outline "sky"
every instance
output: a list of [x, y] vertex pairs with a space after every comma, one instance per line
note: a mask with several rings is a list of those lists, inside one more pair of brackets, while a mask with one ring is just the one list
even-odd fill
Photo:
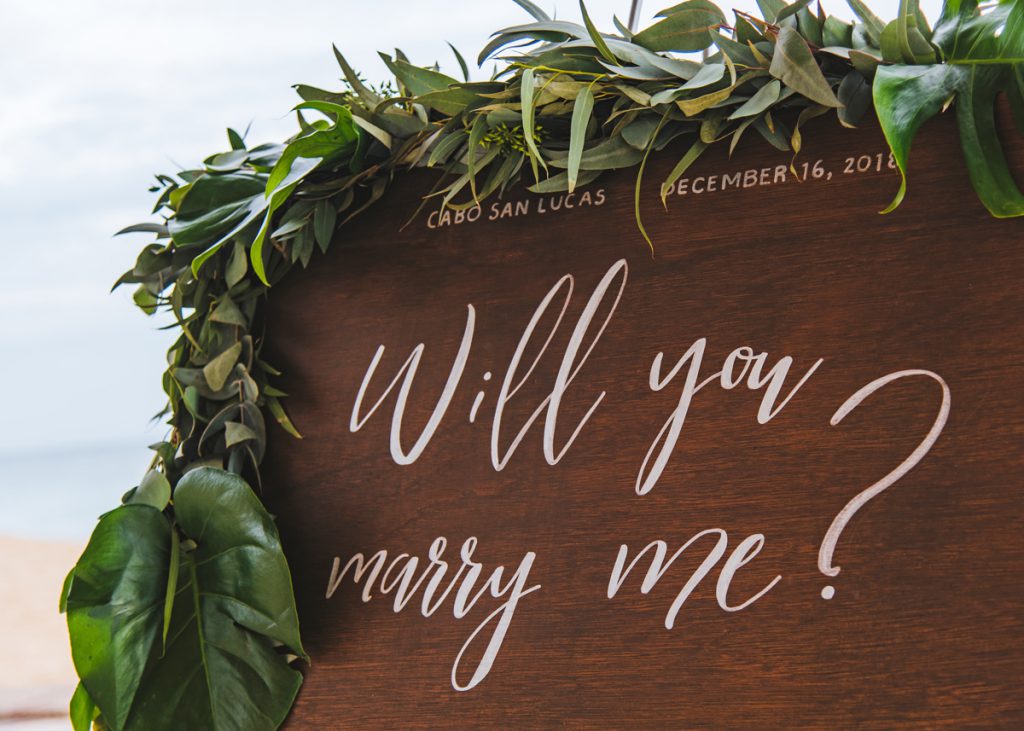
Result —
[[[148, 240], [144, 235], [112, 237], [119, 228], [148, 218], [154, 199], [146, 190], [154, 174], [194, 166], [211, 153], [228, 149], [224, 128], [250, 129], [248, 142], [280, 141], [294, 132], [294, 82], [340, 89], [339, 72], [330, 49], [333, 42], [370, 81], [386, 78], [376, 51], [400, 47], [414, 63], [438, 63], [455, 77], [459, 72], [445, 41], [450, 41], [472, 60], [494, 30], [532, 20], [510, 0], [378, 0], [374, 2], [307, 0], [300, 2], [190, 0], [162, 3], [115, 0], [7, 0], [0, 43], [0, 409], [0, 533], [78, 541], [87, 537], [98, 513], [115, 506], [120, 495], [138, 482], [151, 457], [145, 446], [164, 437], [164, 426], [150, 419], [163, 405], [160, 380], [171, 335], [132, 306], [129, 288], [110, 294], [110, 287]], [[629, 1], [589, 0], [587, 10], [601, 29], [612, 30], [611, 16], [629, 17]], [[562, 19], [579, 20], [578, 4], [569, 0], [536, 0], [540, 6]], [[883, 20], [895, 17], [898, 0], [867, 0]], [[844, 0], [822, 0], [827, 12], [846, 19], [852, 17]], [[669, 1], [643, 3], [642, 27]], [[720, 6], [757, 12], [754, 0], [733, 0]], [[922, 0], [922, 9], [934, 21], [940, 0]]]

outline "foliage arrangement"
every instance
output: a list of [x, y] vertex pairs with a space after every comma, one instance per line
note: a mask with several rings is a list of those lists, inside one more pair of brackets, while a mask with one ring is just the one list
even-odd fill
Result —
[[873, 108], [904, 178], [891, 209], [904, 197], [911, 141], [924, 121], [952, 106], [955, 111], [968, 173], [979, 198], [995, 217], [1024, 216], [1024, 196], [1013, 179], [996, 135], [994, 108], [996, 94], [1006, 94], [1024, 135], [1024, 1], [948, 0], [931, 28], [914, 0], [901, 0], [898, 18], [885, 24], [859, 0], [847, 0], [858, 21], [847, 23], [812, 7], [812, 0], [758, 0], [763, 18], [736, 11], [731, 21], [709, 0], [688, 0], [659, 12], [653, 25], [634, 33], [616, 19], [617, 34], [599, 33], [581, 2], [583, 25], [552, 19], [529, 0], [515, 0], [534, 21], [496, 32], [478, 57], [481, 65], [498, 55], [501, 63], [488, 81], [470, 81], [466, 61], [452, 48], [464, 80], [410, 62], [401, 52], [383, 57], [395, 80], [377, 88], [365, 83], [336, 50], [346, 87], [334, 92], [298, 84], [297, 134], [284, 143], [248, 147], [240, 134], [228, 130], [230, 149], [207, 158], [201, 168], [157, 177], [155, 213], [163, 220], [124, 229], [156, 236], [116, 284], [137, 284], [133, 300], [146, 313], [167, 309], [180, 335], [171, 347], [163, 380], [169, 436], [154, 446], [153, 468], [99, 524], [61, 594], [80, 683], [70, 706], [75, 729], [275, 729], [284, 721], [302, 681], [294, 664], [304, 658], [291, 580], [273, 520], [257, 496], [269, 421], [300, 438], [284, 409], [274, 367], [261, 358], [261, 310], [268, 288], [339, 240], [345, 223], [379, 199], [395, 175], [415, 167], [439, 168], [439, 183], [423, 204], [463, 209], [520, 184], [536, 192], [572, 191], [611, 169], [637, 167], [637, 204], [646, 159], [676, 141], [684, 151], [665, 183], [676, 181], [708, 146], [721, 142], [733, 150], [743, 134], [758, 134], [777, 149], [799, 153], [805, 122], [828, 112], [853, 127]]

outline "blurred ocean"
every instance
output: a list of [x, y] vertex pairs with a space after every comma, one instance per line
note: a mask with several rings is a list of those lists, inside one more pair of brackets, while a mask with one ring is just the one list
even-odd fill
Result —
[[79, 542], [87, 539], [100, 515], [118, 506], [121, 495], [137, 484], [154, 454], [139, 442], [33, 451], [0, 452], [0, 534], [24, 538]]

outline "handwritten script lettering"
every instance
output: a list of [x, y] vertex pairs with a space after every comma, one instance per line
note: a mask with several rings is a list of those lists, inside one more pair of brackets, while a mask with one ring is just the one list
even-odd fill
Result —
[[[505, 470], [534, 426], [541, 424], [540, 454], [548, 465], [557, 466], [583, 437], [594, 416], [615, 394], [587, 388], [585, 374], [607, 331], [615, 326], [615, 317], [627, 287], [628, 263], [622, 258], [611, 265], [587, 297], [575, 322], [566, 322], [577, 284], [572, 273], [559, 277], [541, 299], [521, 331], [513, 354], [501, 377], [489, 426], [481, 437], [489, 440], [491, 468]], [[330, 599], [347, 579], [361, 588], [361, 600], [368, 603], [376, 594], [390, 597], [396, 614], [419, 596], [420, 615], [430, 618], [447, 601], [456, 620], [472, 614], [477, 623], [454, 658], [450, 685], [459, 692], [473, 689], [489, 675], [521, 600], [542, 587], [528, 582], [537, 555], [527, 550], [513, 571], [498, 564], [484, 577], [484, 566], [474, 559], [478, 539], [471, 537], [462, 542], [457, 562], [446, 560], [447, 538], [437, 537], [423, 557], [385, 551], [334, 558], [325, 596]], [[633, 492], [642, 498], [651, 492], [668, 469], [696, 395], [716, 384], [724, 392], [743, 387], [759, 396], [756, 423], [764, 427], [799, 398], [800, 392], [822, 365], [825, 359], [770, 354], [743, 343], [733, 349], [713, 373], [705, 363], [709, 338], [701, 337], [671, 354], [655, 352], [647, 370], [647, 389], [679, 394], [637, 467]], [[424, 342], [415, 346], [391, 378], [380, 373], [387, 348], [382, 342], [372, 356], [355, 396], [349, 422], [350, 433], [359, 432], [387, 401], [392, 400], [388, 450], [395, 464], [406, 466], [416, 463], [445, 424], [472, 359], [478, 325], [475, 307], [467, 303], [463, 335], [454, 354], [439, 353]], [[757, 558], [767, 541], [761, 532], [744, 537], [730, 552], [727, 531], [710, 527], [691, 536], [669, 555], [670, 543], [658, 538], [632, 554], [628, 544], [620, 544], [609, 575], [605, 598], [615, 600], [636, 568], [647, 565], [638, 590], [645, 595], [664, 580], [678, 557], [703, 552], [703, 559], [681, 585], [664, 614], [664, 627], [672, 631], [685, 604], [702, 580], [718, 567], [714, 598], [723, 612], [738, 612], [765, 598], [783, 578], [780, 573], [751, 594], [729, 595], [734, 575]], [[825, 578], [840, 573], [832, 558], [843, 531], [859, 509], [910, 472], [933, 447], [945, 427], [951, 409], [951, 390], [939, 374], [925, 369], [903, 369], [880, 376], [841, 402], [829, 424], [835, 428], [868, 398], [899, 379], [927, 377], [940, 385], [942, 398], [936, 418], [916, 449], [889, 473], [853, 497], [835, 516], [820, 545], [817, 568]], [[410, 445], [402, 427], [414, 384], [420, 399], [425, 388], [433, 407], [428, 420]], [[508, 424], [509, 404], [520, 398], [527, 382], [544, 394], [521, 423]], [[425, 358], [448, 358], [452, 361], [443, 384], [417, 384], [418, 369]], [[569, 424], [559, 423], [563, 401], [571, 390], [589, 406]], [[481, 390], [474, 400], [468, 421], [475, 425], [485, 393]], [[550, 383], [534, 383], [541, 362], [544, 373], [556, 373]], [[825, 585], [821, 597], [831, 600], [836, 590]], [[497, 605], [475, 610], [486, 599]]]

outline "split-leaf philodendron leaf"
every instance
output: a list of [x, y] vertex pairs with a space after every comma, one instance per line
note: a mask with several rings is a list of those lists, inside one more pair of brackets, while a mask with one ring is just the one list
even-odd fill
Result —
[[[230, 472], [200, 467], [182, 476], [173, 493], [175, 525], [158, 509], [142, 503], [126, 504], [105, 515], [73, 572], [66, 604], [74, 660], [86, 695], [76, 693], [77, 718], [87, 718], [93, 702], [111, 729], [275, 729], [284, 719], [300, 686], [301, 674], [290, 665], [284, 650], [304, 657], [288, 567], [282, 554], [274, 522], [244, 480]], [[168, 586], [173, 551], [180, 551], [177, 581]], [[168, 588], [173, 591], [167, 634], [162, 640]], [[172, 531], [180, 531], [182, 541], [172, 541]]]
[[[677, 161], [661, 188], [665, 192], [709, 147], [758, 136], [777, 149], [798, 155], [817, 115], [833, 114], [843, 126], [859, 126], [874, 109], [903, 177], [891, 211], [904, 198], [913, 170], [912, 144], [918, 129], [938, 113], [955, 115], [967, 173], [979, 199], [995, 217], [1024, 216], [1024, 198], [1006, 160], [999, 135], [1024, 133], [1024, 0], [947, 0], [932, 27], [915, 0], [900, 0], [896, 17], [883, 22], [863, 0], [846, 0], [857, 20], [847, 22], [804, 0], [756, 0], [763, 18], [736, 11], [733, 22], [711, 0], [684, 0], [658, 12], [649, 27], [634, 32], [617, 22], [609, 33], [582, 2], [582, 23], [553, 19], [532, 0], [514, 0], [528, 15], [523, 23], [495, 32], [478, 57], [484, 79], [472, 80], [457, 49], [450, 72], [413, 63], [399, 51], [381, 57], [394, 79], [370, 84], [334, 49], [344, 86], [333, 90], [298, 84], [295, 135], [281, 143], [254, 144], [230, 128], [224, 146], [192, 169], [155, 177], [156, 219], [123, 230], [152, 237], [118, 283], [135, 285], [134, 301], [147, 315], [166, 308], [178, 332], [162, 380], [169, 434], [154, 446], [154, 467], [100, 523], [62, 593], [80, 682], [69, 709], [76, 728], [157, 729], [275, 728], [288, 713], [302, 678], [284, 653], [303, 656], [288, 569], [272, 522], [247, 484], [261, 488], [260, 466], [268, 439], [302, 438], [286, 412], [287, 395], [276, 386], [280, 372], [262, 356], [261, 311], [269, 288], [297, 266], [306, 267], [345, 235], [347, 222], [382, 198], [393, 178], [415, 168], [432, 168], [440, 179], [423, 206], [466, 210], [518, 186], [545, 193], [573, 190], [616, 168], [642, 168], [652, 154], [664, 151]], [[1016, 118], [1016, 130], [997, 129], [995, 109], [1004, 96]], [[638, 225], [641, 189], [637, 184], [634, 201]]]

